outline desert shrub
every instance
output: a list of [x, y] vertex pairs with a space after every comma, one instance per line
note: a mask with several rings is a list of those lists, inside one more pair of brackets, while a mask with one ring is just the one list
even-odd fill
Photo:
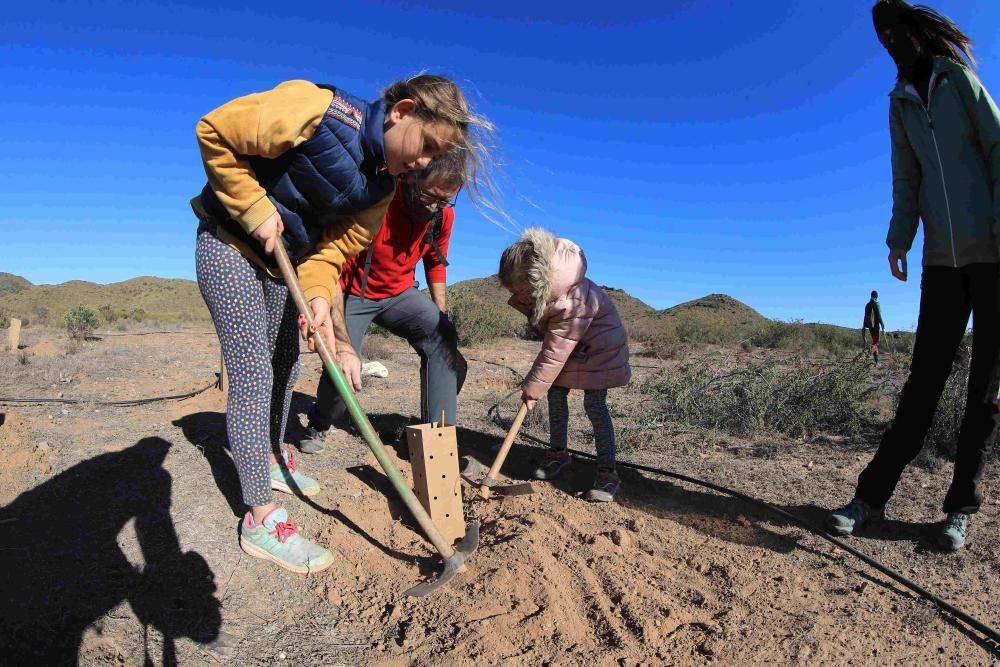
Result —
[[[539, 432], [543, 430], [547, 432], [548, 426], [548, 407], [546, 398], [541, 398], [527, 414], [523, 423], [523, 428], [529, 431]], [[519, 396], [517, 397], [519, 403]]]
[[737, 360], [735, 368], [724, 367], [720, 360], [701, 360], [655, 376], [640, 385], [640, 391], [652, 397], [650, 414], [661, 420], [672, 420], [743, 436], [772, 431], [795, 437], [818, 432], [854, 435], [877, 418], [877, 412], [871, 399], [880, 388], [872, 379], [870, 364], [862, 355], [851, 358], [840, 358], [828, 364], [780, 363], [774, 361]]
[[[519, 390], [501, 394], [497, 393], [493, 399], [496, 403], [490, 411], [490, 416], [497, 425], [505, 430], [509, 430], [517, 413], [521, 406], [521, 394]], [[543, 397], [535, 405], [533, 409], [528, 412], [522, 424], [522, 430], [537, 433], [543, 431], [547, 433], [548, 425], [548, 411], [547, 398]]]
[[[967, 337], [960, 346], [953, 361], [952, 370], [947, 381], [917, 463], [923, 467], [934, 468], [940, 459], [954, 460], [957, 450], [958, 438], [965, 409], [971, 358], [971, 337]], [[898, 395], [895, 403], [898, 408]]]
[[377, 335], [373, 336], [370, 333], [363, 338], [362, 344], [361, 357], [367, 361], [378, 361], [385, 360], [391, 357], [392, 349], [388, 336]]
[[50, 314], [49, 309], [45, 306], [37, 306], [35, 309], [35, 318], [38, 323], [44, 325], [49, 323]]
[[459, 344], [465, 346], [486, 343], [507, 336], [511, 336], [515, 332], [508, 309], [497, 304], [486, 302], [468, 293], [456, 290], [449, 296], [449, 315], [459, 334]]
[[4, 329], [9, 328], [10, 324], [10, 316], [7, 310], [3, 308], [0, 308], [0, 329]]
[[678, 358], [684, 349], [683, 345], [674, 330], [669, 327], [663, 327], [657, 332], [646, 337], [643, 341], [645, 348], [645, 354], [654, 358], [661, 359], [674, 359]]
[[98, 308], [98, 312], [106, 324], [110, 325], [117, 321], [119, 317], [119, 312], [114, 307], [109, 304], [103, 304]]
[[91, 335], [98, 325], [97, 315], [91, 310], [82, 306], [77, 306], [67, 313], [65, 320], [65, 324], [71, 338], [78, 341], [86, 338]]
[[756, 324], [751, 330], [746, 341], [752, 346], [765, 349], [778, 349], [793, 350], [808, 355], [821, 352], [842, 353], [857, 350], [860, 345], [860, 335], [857, 331], [824, 324], [806, 324], [797, 319], [787, 322], [774, 320]]
[[131, 310], [128, 314], [128, 319], [135, 321], [141, 321], [145, 319], [147, 314], [145, 310], [140, 307], [136, 307]]

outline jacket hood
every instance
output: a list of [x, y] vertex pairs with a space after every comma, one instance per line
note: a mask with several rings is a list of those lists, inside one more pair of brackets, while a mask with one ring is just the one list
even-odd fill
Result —
[[565, 294], [585, 277], [587, 266], [583, 252], [576, 244], [569, 240], [555, 237], [553, 233], [537, 227], [527, 228], [522, 234], [521, 240], [531, 242], [536, 251], [536, 262], [528, 267], [526, 272], [533, 304], [531, 321], [536, 324], [544, 318], [547, 305]]

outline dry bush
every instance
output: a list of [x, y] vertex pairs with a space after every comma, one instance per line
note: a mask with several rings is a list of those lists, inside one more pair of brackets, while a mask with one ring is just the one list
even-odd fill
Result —
[[388, 337], [379, 335], [366, 335], [363, 339], [361, 353], [362, 358], [368, 361], [382, 361], [390, 358], [393, 352], [392, 345]]
[[723, 366], [720, 359], [707, 358], [655, 376], [638, 386], [640, 391], [652, 398], [647, 415], [657, 421], [676, 421], [744, 437], [765, 432], [777, 432], [795, 437], [820, 432], [854, 435], [877, 419], [873, 399], [882, 387], [872, 382], [871, 365], [861, 354], [853, 358], [840, 358], [828, 364], [809, 364], [801, 362], [782, 364], [774, 360], [758, 361], [740, 359], [733, 368]]
[[495, 401], [508, 394], [521, 386], [521, 380], [508, 371], [499, 371], [496, 373], [491, 373], [481, 378], [476, 381], [477, 386], [491, 393], [496, 395]]
[[518, 331], [512, 323], [511, 312], [517, 312], [507, 307], [484, 301], [467, 292], [456, 290], [449, 296], [449, 316], [458, 332], [460, 345], [469, 346], [491, 342], [499, 338], [513, 335]]
[[65, 318], [65, 325], [72, 339], [78, 341], [84, 340], [88, 337], [92, 335], [98, 324], [97, 315], [91, 310], [82, 306], [77, 306], [68, 313]]

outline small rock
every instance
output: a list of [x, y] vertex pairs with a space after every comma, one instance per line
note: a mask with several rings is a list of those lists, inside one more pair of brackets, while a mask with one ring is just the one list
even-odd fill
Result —
[[62, 409], [61, 412], [61, 414], [65, 415], [69, 414], [69, 410], [67, 409]]
[[286, 654], [283, 652], [279, 652], [278, 656], [277, 656], [279, 661], [282, 661], [286, 659]]
[[628, 548], [632, 546], [632, 540], [631, 536], [620, 528], [615, 528], [610, 534], [611, 539], [614, 544], [623, 548]]
[[63, 392], [59, 392], [57, 395], [57, 397], [61, 399], [64, 398], [64, 394]]

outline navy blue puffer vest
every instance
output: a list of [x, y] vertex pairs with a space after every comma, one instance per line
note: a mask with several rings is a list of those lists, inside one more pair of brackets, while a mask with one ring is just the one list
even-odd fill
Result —
[[[395, 187], [395, 180], [384, 167], [384, 105], [381, 100], [370, 103], [326, 85], [319, 86], [334, 91], [333, 101], [310, 139], [275, 160], [251, 156], [248, 160], [258, 180], [276, 207], [284, 225], [283, 240], [293, 263], [310, 253], [322, 236], [324, 225], [371, 207], [391, 194]], [[232, 220], [210, 186], [206, 184], [200, 196], [205, 211], [233, 234], [258, 249], [260, 256], [273, 266], [273, 258], [264, 254], [261, 245]]]

